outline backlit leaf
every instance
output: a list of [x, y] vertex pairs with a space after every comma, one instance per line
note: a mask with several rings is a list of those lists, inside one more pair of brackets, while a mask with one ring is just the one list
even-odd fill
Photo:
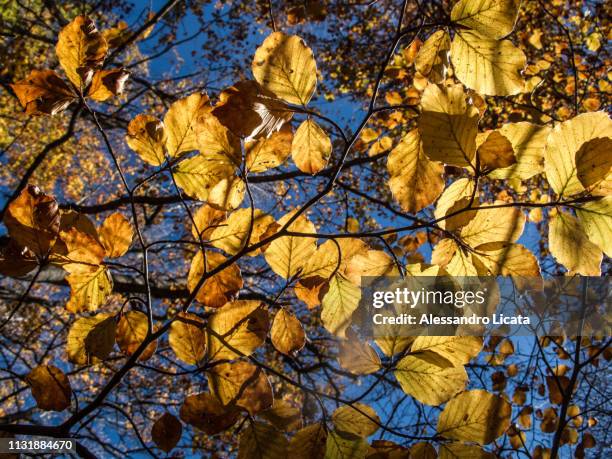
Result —
[[517, 16], [520, 2], [517, 0], [459, 0], [453, 7], [451, 14], [452, 21], [475, 30], [487, 37], [493, 39], [499, 39], [503, 38], [512, 32]]
[[204, 114], [212, 110], [208, 96], [204, 93], [195, 93], [173, 103], [168, 110], [164, 118], [164, 125], [167, 136], [166, 146], [168, 154], [172, 157], [176, 157], [182, 153], [198, 149], [198, 142], [196, 132], [196, 125], [199, 118]]
[[179, 420], [174, 416], [169, 413], [165, 413], [155, 421], [151, 431], [151, 436], [156, 445], [161, 449], [167, 453], [173, 449], [180, 440], [182, 433], [182, 426]]
[[450, 39], [447, 32], [443, 30], [438, 30], [428, 38], [420, 49], [415, 61], [415, 67], [418, 72], [433, 83], [441, 83], [446, 77], [447, 70], [449, 66], [449, 59]]
[[204, 358], [206, 350], [206, 344], [205, 325], [204, 321], [195, 314], [187, 313], [180, 313], [177, 319], [171, 323], [168, 337], [170, 346], [179, 359], [188, 364], [195, 365]]
[[603, 256], [601, 249], [587, 238], [577, 219], [568, 213], [560, 210], [556, 215], [552, 217], [549, 223], [549, 231], [548, 236], [550, 252], [556, 260], [571, 272], [588, 276], [598, 276], [602, 273], [600, 267]]
[[76, 320], [72, 325], [68, 334], [66, 347], [69, 361], [76, 364], [83, 365], [99, 362], [101, 360], [87, 353], [85, 341], [88, 335], [96, 325], [111, 317], [111, 315], [106, 313], [100, 313], [92, 317], [83, 317]]
[[133, 229], [126, 217], [119, 213], [114, 213], [105, 219], [99, 230], [100, 241], [106, 250], [106, 256], [113, 258], [119, 257], [125, 254], [131, 244], [133, 236]]
[[[242, 208], [237, 210], [230, 214], [226, 221], [220, 222], [210, 235], [210, 240], [213, 246], [223, 250], [230, 255], [235, 255], [247, 245], [251, 245], [257, 243], [267, 230], [275, 221], [273, 217], [258, 209], [253, 209], [253, 222], [251, 226], [251, 208]], [[263, 250], [259, 249], [248, 253], [248, 255], [253, 256], [260, 254]], [[248, 242], [246, 240], [249, 233], [250, 229], [250, 238]]]
[[[219, 272], [206, 279], [198, 289], [196, 296], [196, 300], [209, 307], [218, 308], [235, 298], [237, 294], [243, 286], [243, 282], [238, 264], [233, 263]], [[188, 286], [190, 291], [194, 291], [205, 274], [225, 262], [226, 258], [222, 254], [208, 251], [205, 258], [202, 251], [198, 251], [192, 261], [190, 270], [188, 276]]]
[[577, 215], [583, 229], [591, 242], [595, 243], [607, 256], [612, 256], [612, 196], [608, 196], [598, 201], [587, 202], [575, 210]]
[[316, 76], [317, 72], [315, 60], [312, 51], [299, 36], [288, 36], [281, 32], [274, 32], [268, 36], [257, 50], [253, 60], [252, 69], [254, 77], [260, 84], [274, 93], [278, 97], [290, 103], [297, 105], [306, 105], [313, 95], [316, 85]]
[[25, 379], [30, 387], [38, 408], [48, 411], [62, 411], [70, 406], [72, 391], [68, 377], [58, 368], [52, 365], [39, 365], [30, 371]]
[[443, 166], [428, 159], [425, 155], [421, 146], [421, 140], [418, 130], [413, 130], [404, 137], [388, 156], [387, 167], [390, 176], [389, 185], [394, 197], [404, 211], [411, 213], [415, 213], [428, 206], [436, 200], [444, 188], [444, 182], [442, 178]]
[[[129, 311], [122, 315], [118, 323], [116, 333], [116, 341], [121, 351], [127, 355], [133, 354], [138, 348], [142, 342], [146, 339], [148, 330], [148, 318], [143, 312], [137, 311]], [[140, 356], [139, 360], [143, 361], [148, 359], [152, 356], [156, 349], [156, 342], [151, 342]]]
[[165, 162], [165, 144], [167, 135], [165, 131], [164, 124], [154, 116], [143, 114], [138, 114], [128, 125], [126, 139], [128, 146], [138, 154], [143, 161], [155, 166], [159, 166]]
[[32, 70], [26, 78], [10, 85], [28, 115], [45, 114], [54, 115], [64, 110], [76, 99], [76, 95], [72, 91], [68, 85], [52, 70]]
[[511, 405], [504, 398], [479, 389], [463, 392], [451, 400], [445, 407], [438, 419], [437, 430], [439, 434], [447, 438], [463, 441], [475, 442], [482, 445], [488, 444], [503, 434], [510, 425]]
[[209, 435], [214, 435], [226, 430], [236, 423], [240, 415], [240, 409], [234, 405], [230, 405], [224, 406], [212, 393], [200, 393], [198, 394], [190, 395], [186, 397], [180, 409], [180, 419], [184, 422], [197, 428]]
[[112, 278], [109, 270], [103, 266], [99, 266], [92, 270], [86, 270], [74, 272], [68, 275], [66, 279], [71, 288], [70, 298], [66, 306], [67, 310], [73, 313], [85, 311], [95, 311], [105, 304], [108, 297], [112, 291], [113, 285]]
[[278, 351], [286, 355], [294, 355], [302, 349], [306, 342], [304, 330], [300, 322], [293, 313], [282, 307], [275, 315], [270, 333], [272, 343]]
[[281, 129], [273, 133], [268, 137], [255, 140], [245, 143], [246, 159], [246, 170], [252, 173], [263, 172], [269, 169], [277, 167], [284, 163], [291, 153], [291, 147], [293, 135], [290, 123], [286, 123]]
[[312, 119], [308, 119], [301, 123], [294, 135], [291, 148], [292, 157], [298, 169], [306, 173], [315, 174], [322, 170], [326, 166], [332, 151], [332, 144], [330, 139], [326, 132]]
[[380, 419], [373, 408], [362, 403], [357, 402], [352, 405], [344, 405], [335, 410], [332, 416], [332, 421], [337, 430], [367, 438], [379, 429]]
[[288, 439], [271, 425], [259, 422], [250, 422], [241, 434], [239, 441], [238, 459], [284, 459], [287, 457]]
[[424, 351], [429, 351], [438, 354], [457, 366], [464, 365], [477, 356], [482, 348], [483, 342], [481, 337], [471, 336], [417, 336], [414, 341], [411, 348], [411, 352]]
[[361, 296], [361, 289], [340, 274], [336, 274], [329, 282], [329, 289], [325, 295], [322, 302], [321, 319], [325, 328], [331, 333], [342, 338], [345, 337], [346, 330], [350, 325], [353, 312], [357, 309]]
[[584, 143], [580, 148], [576, 154], [577, 175], [578, 179], [585, 189], [593, 195], [607, 196], [612, 194], [612, 138], [607, 137], [596, 138]]

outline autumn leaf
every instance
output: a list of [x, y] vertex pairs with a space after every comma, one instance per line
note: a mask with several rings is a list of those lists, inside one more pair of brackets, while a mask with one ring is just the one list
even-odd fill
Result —
[[89, 335], [96, 326], [108, 319], [113, 317], [107, 313], [100, 313], [91, 317], [82, 317], [76, 320], [72, 325], [68, 334], [66, 348], [68, 356], [68, 360], [76, 364], [83, 365], [100, 362], [101, 360], [95, 356], [90, 355], [87, 349], [86, 342]]
[[246, 159], [245, 159], [247, 171], [254, 173], [263, 172], [269, 169], [277, 167], [283, 164], [291, 154], [293, 135], [290, 123], [286, 123], [278, 131], [273, 133], [268, 138], [262, 138], [245, 143]]
[[516, 21], [519, 7], [519, 1], [515, 0], [459, 0], [453, 7], [451, 14], [451, 20], [466, 27], [473, 29], [487, 37], [493, 39], [500, 39], [505, 37], [512, 32]]
[[196, 315], [189, 313], [180, 313], [176, 320], [171, 324], [168, 338], [170, 346], [178, 358], [187, 364], [196, 365], [205, 357], [206, 348], [205, 322]]
[[87, 96], [98, 102], [104, 101], [113, 96], [116, 96], [122, 94], [124, 90], [124, 85], [129, 76], [129, 72], [121, 68], [122, 69], [102, 70], [96, 71], [93, 76], [92, 82], [87, 94]]
[[191, 425], [203, 431], [209, 435], [214, 435], [224, 431], [236, 423], [240, 415], [240, 409], [234, 405], [230, 405], [224, 406], [212, 393], [201, 393], [190, 395], [186, 397], [180, 409], [180, 419], [187, 424]]
[[506, 96], [513, 95], [523, 92], [525, 84], [521, 73], [526, 64], [526, 57], [522, 50], [514, 46], [510, 40], [497, 40], [488, 38], [475, 31], [467, 30], [462, 30], [457, 32], [452, 42], [450, 51], [451, 59], [456, 76], [463, 84], [481, 94], [486, 95]]
[[510, 425], [511, 406], [504, 398], [479, 389], [464, 392], [455, 397], [446, 405], [439, 418], [437, 428], [438, 433], [447, 438], [463, 441], [474, 442], [483, 445], [489, 444], [504, 433]]
[[294, 355], [304, 347], [306, 340], [305, 334], [301, 322], [290, 312], [282, 307], [276, 314], [272, 323], [272, 327], [270, 333], [271, 339], [274, 346], [278, 351], [286, 355]]
[[441, 83], [446, 77], [447, 70], [450, 65], [449, 60], [450, 39], [447, 32], [443, 30], [438, 30], [431, 35], [424, 43], [419, 51], [415, 61], [415, 67], [418, 72], [433, 83]]
[[576, 212], [581, 225], [589, 240], [595, 244], [608, 256], [612, 256], [612, 196], [608, 196], [598, 201], [588, 202], [577, 208]]
[[167, 135], [166, 146], [167, 151], [170, 157], [175, 157], [181, 154], [198, 149], [198, 142], [196, 132], [196, 126], [199, 118], [212, 110], [208, 96], [204, 93], [195, 93], [173, 103], [168, 110], [164, 118], [164, 128]]
[[512, 145], [509, 140], [497, 131], [482, 134], [484, 140], [479, 144], [479, 138], [477, 135], [477, 142], [478, 146], [477, 153], [481, 169], [488, 171], [500, 168], [508, 168], [517, 162]]
[[97, 29], [93, 21], [85, 16], [78, 16], [60, 31], [56, 48], [56, 53], [59, 61], [68, 78], [77, 89], [83, 89], [90, 84], [95, 70], [100, 68], [107, 54], [108, 46], [103, 36]]
[[251, 422], [245, 429], [240, 436], [239, 442], [238, 459], [278, 459], [286, 457], [288, 444], [288, 439], [271, 425], [259, 422]]
[[550, 252], [556, 260], [564, 266], [571, 272], [588, 276], [597, 276], [601, 275], [601, 269], [600, 267], [603, 256], [601, 249], [587, 238], [577, 219], [570, 214], [563, 211], [560, 211], [550, 219], [548, 236]]
[[[120, 350], [127, 355], [132, 355], [138, 349], [141, 344], [148, 336], [148, 318], [143, 312], [137, 311], [129, 311], [122, 315], [117, 325], [116, 334], [116, 341]], [[148, 345], [139, 357], [140, 361], [148, 360], [155, 352], [157, 345], [155, 341]]]
[[306, 173], [314, 175], [324, 169], [332, 152], [332, 144], [330, 139], [326, 132], [312, 119], [307, 119], [298, 127], [293, 138], [291, 149], [292, 157], [298, 169]]
[[424, 92], [421, 100], [422, 112], [419, 118], [419, 131], [422, 142], [423, 151], [431, 160], [464, 167], [472, 165], [476, 149], [476, 135], [478, 120], [478, 110], [467, 100], [462, 85], [455, 85], [442, 88], [434, 84], [429, 84]]
[[264, 343], [269, 327], [269, 320], [267, 311], [261, 307], [261, 302], [250, 300], [240, 300], [227, 304], [209, 318], [207, 338], [208, 342], [208, 350], [207, 355], [210, 360], [229, 360], [252, 354], [256, 349]]
[[272, 406], [268, 409], [260, 413], [259, 416], [269, 422], [280, 431], [289, 432], [297, 430], [302, 427], [302, 414], [300, 408], [293, 403], [282, 399], [275, 399]]
[[425, 155], [421, 146], [421, 139], [417, 130], [413, 130], [403, 138], [388, 156], [387, 167], [390, 176], [389, 185], [394, 197], [400, 204], [402, 210], [411, 213], [417, 212], [433, 203], [443, 190], [444, 182], [442, 178], [443, 166], [438, 163], [429, 160]]
[[[273, 217], [259, 209], [252, 209], [245, 208], [236, 210], [224, 221], [217, 225], [210, 235], [211, 244], [231, 255], [235, 255], [246, 246], [258, 243], [271, 225], [276, 224]], [[259, 249], [248, 253], [252, 257], [260, 254], [263, 250]], [[250, 240], [246, 240], [250, 232]]]
[[151, 436], [156, 445], [161, 449], [167, 453], [173, 449], [176, 446], [180, 439], [182, 434], [182, 426], [179, 420], [174, 416], [169, 413], [165, 413], [155, 421], [151, 431]]
[[30, 371], [25, 379], [30, 387], [38, 408], [47, 411], [62, 411], [70, 407], [72, 392], [71, 386], [68, 377], [58, 368], [52, 365], [39, 365]]
[[612, 151], [612, 138], [607, 137], [596, 138], [586, 142], [581, 146], [575, 156], [577, 171], [576, 171], [578, 179], [584, 188], [589, 191], [592, 195], [607, 196], [612, 194], [612, 156], [609, 151]]
[[366, 438], [373, 434], [379, 429], [380, 419], [373, 408], [362, 403], [357, 402], [352, 405], [348, 405], [342, 406], [335, 410], [332, 416], [332, 422], [339, 431], [356, 435]]
[[310, 459], [314, 457], [323, 457], [325, 453], [325, 447], [327, 435], [327, 431], [323, 425], [318, 423], [307, 426], [298, 431], [291, 439], [289, 442], [288, 451], [288, 456], [297, 459]]
[[155, 166], [159, 166], [165, 162], [165, 151], [166, 135], [164, 124], [155, 117], [151, 115], [140, 114], [130, 121], [127, 129], [126, 142], [130, 148], [136, 152], [145, 162]]
[[199, 281], [204, 275], [224, 263], [226, 259], [222, 254], [214, 252], [207, 252], [205, 257], [203, 252], [198, 251], [192, 261], [191, 266], [188, 276], [188, 287], [192, 292], [198, 287], [196, 295], [196, 300], [205, 305], [214, 308], [219, 308], [233, 299], [243, 286], [243, 282], [238, 264], [232, 264], [206, 279], [198, 288]]
[[76, 96], [67, 84], [52, 70], [32, 70], [26, 78], [10, 85], [28, 115], [47, 114], [54, 115], [63, 111], [76, 99]]
[[292, 104], [305, 106], [311, 98], [315, 90], [317, 69], [312, 51], [299, 36], [288, 36], [281, 32], [274, 32], [268, 36], [256, 52], [253, 60], [252, 69], [254, 77], [262, 86], [271, 91], [278, 97]]
[[128, 250], [133, 238], [133, 229], [126, 217], [119, 213], [114, 213], [105, 219], [99, 230], [100, 241], [106, 252], [106, 257], [115, 258], [123, 256]]

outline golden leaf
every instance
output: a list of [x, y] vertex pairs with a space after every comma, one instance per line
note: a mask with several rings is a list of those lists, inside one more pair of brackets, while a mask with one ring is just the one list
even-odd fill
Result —
[[588, 276], [597, 276], [601, 275], [601, 270], [600, 266], [603, 258], [603, 254], [599, 247], [588, 239], [581, 227], [577, 219], [568, 213], [560, 210], [556, 215], [552, 217], [549, 223], [549, 231], [548, 236], [550, 252], [557, 261], [564, 266], [571, 272]]
[[163, 164], [165, 160], [165, 152], [166, 134], [163, 123], [155, 117], [150, 115], [140, 114], [130, 121], [128, 125], [126, 139], [128, 146], [138, 154], [143, 161], [155, 166], [159, 166]]
[[107, 100], [108, 98], [122, 94], [124, 89], [124, 84], [129, 76], [129, 72], [121, 68], [120, 69], [104, 70], [95, 71], [92, 81], [88, 91], [87, 96], [99, 102]]
[[470, 30], [462, 30], [457, 32], [451, 44], [451, 60], [456, 76], [464, 85], [482, 95], [501, 96], [515, 95], [523, 92], [525, 83], [521, 73], [526, 65], [526, 57], [522, 50], [514, 46], [510, 40], [499, 40], [491, 39]]
[[83, 365], [100, 362], [100, 359], [89, 354], [86, 347], [86, 339], [95, 326], [112, 317], [112, 314], [100, 313], [92, 317], [83, 317], [76, 320], [72, 325], [68, 334], [66, 348], [69, 361], [76, 364]]
[[167, 135], [166, 147], [170, 157], [176, 157], [183, 153], [198, 149], [198, 142], [196, 132], [196, 126], [199, 118], [212, 110], [208, 96], [204, 93], [195, 93], [173, 103], [168, 110], [164, 118], [164, 124]]
[[[221, 224], [226, 218], [226, 212], [221, 210], [216, 209], [207, 204], [203, 204], [193, 215], [193, 222], [191, 226], [191, 233], [196, 241], [200, 241], [200, 235], [203, 240], [216, 239], [211, 236], [214, 231], [222, 227], [227, 227]], [[216, 245], [215, 246], [222, 248]]]
[[[113, 288], [112, 278], [109, 270], [103, 266], [97, 266], [94, 271], [88, 270], [77, 270], [68, 275], [66, 279], [71, 289], [70, 298], [66, 305], [66, 309], [72, 313], [76, 313], [86, 311], [94, 311], [104, 305]], [[69, 265], [74, 267], [74, 264]]]
[[483, 445], [489, 444], [504, 433], [510, 425], [511, 405], [503, 398], [480, 389], [463, 392], [449, 402], [439, 416], [437, 427], [438, 433], [447, 438], [463, 441], [474, 442]]
[[350, 325], [353, 312], [357, 309], [361, 296], [361, 289], [357, 286], [338, 273], [329, 282], [329, 289], [323, 298], [321, 314], [321, 319], [325, 328], [331, 333], [342, 338], [345, 337], [346, 330]]
[[237, 459], [283, 459], [287, 458], [287, 453], [288, 441], [286, 437], [272, 426], [264, 423], [253, 421], [244, 429], [240, 436], [239, 443], [239, 447]]
[[294, 355], [304, 347], [306, 339], [304, 330], [301, 323], [294, 314], [282, 307], [275, 315], [270, 333], [272, 343], [278, 351], [286, 355]]
[[311, 98], [315, 90], [316, 84], [316, 63], [311, 49], [297, 36], [288, 36], [281, 32], [274, 32], [265, 39], [261, 46], [257, 48], [252, 65], [253, 76], [264, 87], [271, 91], [278, 97], [292, 104], [305, 106]]
[[[118, 323], [116, 333], [116, 340], [119, 347], [122, 352], [127, 355], [132, 355], [146, 338], [148, 333], [148, 318], [143, 312], [137, 311], [129, 311], [122, 315]], [[148, 345], [142, 354], [140, 355], [139, 360], [142, 361], [149, 359], [155, 352], [157, 345], [155, 341]]]
[[344, 405], [335, 410], [332, 416], [332, 421], [335, 427], [340, 431], [356, 435], [360, 437], [366, 438], [373, 434], [379, 429], [380, 419], [373, 408], [363, 403], [358, 402], [351, 405]]
[[451, 14], [452, 21], [475, 30], [487, 38], [495, 39], [499, 39], [503, 38], [511, 33], [514, 27], [517, 18], [520, 0], [460, 0], [453, 7]]
[[106, 56], [108, 48], [106, 41], [91, 19], [85, 16], [78, 16], [60, 31], [56, 48], [57, 57], [68, 78], [77, 88], [84, 89], [91, 81], [95, 70], [100, 68]]
[[612, 195], [612, 138], [607, 137], [596, 138], [586, 142], [582, 145], [576, 154], [577, 176], [583, 187], [593, 195], [605, 196]]
[[62, 411], [70, 406], [72, 391], [68, 377], [58, 368], [52, 365], [39, 365], [31, 370], [25, 379], [30, 387], [38, 408], [47, 411]]
[[461, 85], [455, 85], [442, 88], [434, 84], [429, 84], [422, 95], [422, 112], [419, 118], [419, 129], [424, 153], [432, 160], [463, 167], [472, 165], [476, 149], [476, 138], [478, 119], [478, 110], [468, 100]]
[[429, 160], [425, 155], [422, 148], [420, 136], [418, 130], [411, 130], [389, 154], [387, 162], [387, 168], [390, 176], [389, 185], [394, 197], [404, 211], [411, 213], [415, 213], [432, 204], [444, 189], [444, 182], [442, 178], [443, 168], [441, 164]]
[[326, 132], [313, 120], [308, 119], [301, 123], [296, 131], [292, 142], [291, 151], [292, 157], [298, 169], [309, 174], [315, 174], [325, 168], [332, 152], [332, 144], [330, 139]]
[[307, 426], [298, 431], [289, 441], [288, 456], [293, 459], [309, 459], [323, 457], [325, 453], [325, 446], [327, 435], [327, 431], [321, 423], [315, 423]]
[[576, 209], [577, 215], [583, 229], [591, 242], [595, 243], [607, 256], [612, 257], [612, 196], [607, 196], [600, 200], [586, 203]]
[[[489, 171], [500, 168], [508, 168], [517, 162], [512, 145], [509, 140], [497, 131], [490, 132], [477, 135], [477, 142], [478, 146], [477, 153], [479, 159], [481, 170]], [[483, 140], [481, 144], [479, 141], [479, 137]]]
[[194, 314], [188, 313], [180, 313], [176, 320], [171, 323], [168, 339], [170, 346], [179, 360], [191, 365], [197, 365], [204, 357], [206, 353], [206, 344], [205, 323], [201, 318]]
[[114, 213], [105, 219], [99, 230], [100, 241], [106, 252], [107, 257], [114, 258], [123, 256], [127, 252], [132, 241], [134, 231], [129, 221], [121, 213]]
[[[238, 265], [234, 263], [208, 278], [199, 288], [196, 295], [196, 300], [209, 307], [218, 308], [232, 300], [243, 286], [243, 282]], [[201, 278], [208, 272], [214, 269], [226, 261], [226, 259], [222, 254], [214, 252], [207, 252], [204, 258], [202, 251], [198, 251], [192, 261], [188, 276], [188, 288], [192, 293], [196, 288]]]
[[428, 38], [420, 49], [415, 62], [415, 68], [419, 73], [433, 83], [441, 83], [446, 77], [447, 70], [449, 66], [449, 59], [450, 39], [448, 33], [443, 30], [438, 30]]
[[279, 131], [272, 133], [268, 138], [262, 138], [245, 143], [246, 158], [245, 159], [247, 171], [252, 173], [263, 172], [269, 169], [277, 167], [284, 163], [291, 153], [291, 148], [293, 135], [290, 123], [285, 123]]

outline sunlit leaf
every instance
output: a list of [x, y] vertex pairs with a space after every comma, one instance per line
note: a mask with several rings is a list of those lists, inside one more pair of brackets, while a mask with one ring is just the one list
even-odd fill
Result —
[[275, 315], [270, 333], [271, 340], [275, 348], [280, 352], [287, 355], [294, 355], [304, 347], [306, 339], [304, 330], [301, 323], [294, 314], [282, 307]]
[[[129, 311], [122, 315], [117, 325], [116, 336], [117, 343], [121, 351], [127, 355], [133, 354], [138, 348], [142, 342], [146, 339], [148, 331], [148, 318], [143, 312], [137, 311]], [[139, 360], [143, 361], [149, 359], [154, 353], [156, 349], [156, 342], [151, 342], [140, 356]]]
[[126, 141], [129, 147], [133, 150], [146, 162], [155, 166], [159, 166], [165, 162], [165, 144], [167, 135], [162, 122], [155, 117], [150, 115], [140, 114], [130, 121], [127, 128]]
[[67, 84], [53, 70], [32, 70], [26, 78], [10, 85], [28, 115], [45, 114], [54, 115], [66, 109], [76, 98], [76, 96]]
[[312, 119], [308, 119], [301, 123], [294, 135], [291, 148], [292, 157], [298, 169], [306, 173], [315, 174], [322, 170], [326, 166], [332, 151], [332, 144], [330, 139], [326, 132]]
[[70, 383], [68, 377], [58, 368], [52, 365], [39, 365], [31, 370], [25, 379], [30, 387], [38, 408], [47, 411], [62, 411], [70, 406], [72, 392]]
[[129, 221], [121, 213], [114, 213], [105, 219], [99, 230], [100, 241], [106, 251], [106, 256], [113, 258], [120, 257], [126, 253], [132, 241], [134, 231]]
[[612, 256], [612, 196], [608, 196], [598, 201], [588, 202], [576, 209], [577, 215], [583, 229], [591, 242], [595, 243], [608, 257]]
[[239, 440], [238, 459], [283, 459], [287, 457], [288, 439], [271, 425], [259, 422], [250, 422], [241, 434]]
[[415, 68], [420, 74], [427, 78], [433, 83], [441, 83], [446, 77], [447, 70], [450, 64], [449, 59], [450, 39], [447, 32], [443, 30], [438, 30], [429, 37], [420, 49], [415, 62]]
[[226, 430], [236, 423], [240, 415], [240, 409], [234, 405], [230, 405], [224, 406], [215, 396], [210, 393], [198, 393], [200, 394], [190, 395], [186, 397], [180, 409], [180, 419], [184, 422], [197, 428], [209, 435], [214, 435]]
[[277, 167], [284, 163], [291, 154], [291, 147], [293, 135], [290, 123], [286, 123], [281, 129], [273, 133], [268, 137], [255, 140], [245, 143], [246, 159], [246, 169], [251, 173], [263, 172], [269, 169]]
[[218, 308], [235, 298], [237, 294], [243, 286], [243, 282], [239, 267], [235, 263], [230, 265], [208, 278], [198, 287], [200, 280], [206, 273], [216, 268], [227, 261], [223, 254], [207, 251], [205, 258], [202, 251], [198, 251], [192, 260], [187, 282], [190, 291], [194, 291], [197, 287], [196, 300], [207, 306], [214, 308]]
[[169, 333], [168, 338], [170, 346], [178, 358], [187, 364], [196, 365], [204, 358], [206, 351], [206, 343], [205, 322], [195, 314], [187, 313], [181, 313], [176, 320], [172, 322]]
[[73, 363], [83, 365], [101, 362], [98, 358], [88, 354], [85, 342], [89, 334], [94, 328], [98, 324], [112, 317], [109, 313], [100, 313], [92, 317], [83, 317], [76, 320], [72, 325], [68, 334], [66, 348], [68, 356], [68, 360]]
[[313, 95], [316, 85], [316, 63], [312, 51], [299, 36], [288, 36], [281, 32], [274, 32], [268, 36], [257, 50], [253, 60], [252, 69], [254, 77], [260, 84], [274, 93], [278, 97], [290, 103], [298, 105], [306, 105]]
[[199, 118], [204, 114], [212, 110], [208, 96], [204, 93], [195, 93], [173, 103], [168, 110], [164, 118], [164, 125], [167, 136], [166, 147], [168, 153], [172, 158], [186, 152], [198, 149], [198, 141], [196, 133], [196, 125]]
[[362, 403], [357, 402], [351, 405], [344, 405], [335, 410], [332, 416], [332, 421], [337, 430], [367, 438], [379, 429], [380, 419], [373, 408]]
[[503, 38], [512, 32], [517, 16], [520, 2], [517, 0], [459, 0], [453, 7], [451, 14], [452, 21], [475, 30], [487, 37], [493, 39], [499, 39]]
[[603, 256], [601, 249], [594, 243], [589, 240], [575, 217], [570, 214], [563, 211], [560, 211], [550, 219], [548, 238], [550, 251], [554, 258], [571, 272], [588, 276], [597, 276], [601, 275], [601, 264]]

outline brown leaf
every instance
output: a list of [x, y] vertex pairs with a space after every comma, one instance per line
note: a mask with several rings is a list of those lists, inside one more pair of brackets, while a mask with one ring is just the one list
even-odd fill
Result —
[[[148, 318], [143, 312], [135, 311], [129, 311], [122, 315], [117, 326], [116, 335], [116, 340], [119, 347], [122, 352], [127, 355], [132, 355], [146, 338], [148, 329]], [[143, 361], [149, 359], [155, 352], [157, 345], [156, 341], [152, 341], [140, 356], [138, 360]]]
[[[234, 263], [207, 279], [199, 289], [196, 296], [196, 300], [209, 307], [218, 308], [232, 300], [237, 294], [242, 287], [243, 283], [238, 265]], [[206, 270], [204, 264], [204, 258], [203, 254], [200, 250], [193, 259], [188, 277], [188, 286], [190, 291], [194, 290], [202, 276], [226, 261], [224, 256], [215, 252], [206, 252]]]
[[516, 163], [516, 159], [512, 145], [509, 140], [497, 131], [493, 131], [486, 135], [486, 140], [483, 141], [478, 148], [477, 153], [480, 163], [481, 170], [490, 171], [494, 169], [508, 167]]
[[174, 416], [169, 413], [164, 413], [161, 417], [157, 419], [152, 428], [151, 435], [153, 440], [158, 447], [167, 453], [173, 449], [180, 440], [182, 433], [182, 426], [179, 420]]
[[214, 435], [224, 431], [236, 423], [240, 415], [240, 409], [232, 404], [225, 406], [211, 393], [202, 393], [188, 396], [187, 396], [180, 410], [180, 417], [182, 421], [199, 429], [210, 435]]
[[268, 136], [281, 128], [283, 124], [291, 119], [293, 114], [285, 103], [275, 97], [273, 93], [260, 86], [257, 82], [250, 80], [237, 82], [234, 86], [225, 89], [220, 95], [220, 100], [213, 110], [213, 114], [218, 118], [220, 122], [236, 135], [247, 140]]
[[32, 370], [25, 379], [30, 386], [33, 396], [36, 401], [38, 408], [49, 411], [62, 411], [69, 407], [72, 393], [70, 383], [66, 375], [57, 367], [50, 365], [40, 365]]
[[43, 193], [38, 187], [30, 185], [24, 189], [16, 199], [11, 202], [4, 217], [4, 222], [12, 239], [21, 247], [26, 247], [39, 257], [47, 255], [58, 234], [60, 226], [60, 214], [57, 202], [54, 198]]
[[76, 95], [72, 91], [68, 85], [53, 70], [32, 70], [25, 79], [10, 85], [17, 96], [27, 115], [45, 114], [54, 115], [64, 110], [76, 99]]

